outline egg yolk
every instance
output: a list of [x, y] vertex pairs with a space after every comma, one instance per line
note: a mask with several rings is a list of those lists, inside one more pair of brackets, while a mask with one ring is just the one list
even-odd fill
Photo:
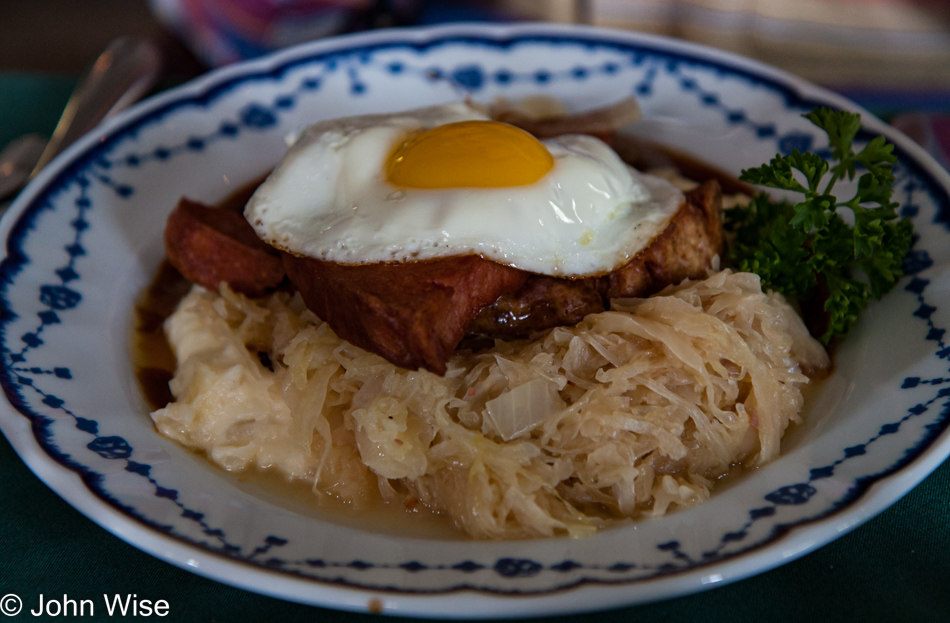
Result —
[[440, 126], [418, 134], [398, 146], [389, 159], [387, 167], [387, 182], [400, 187], [428, 189], [468, 187], [507, 187], [534, 184], [553, 168], [554, 160], [543, 144], [530, 134], [512, 125], [494, 121], [463, 121]]

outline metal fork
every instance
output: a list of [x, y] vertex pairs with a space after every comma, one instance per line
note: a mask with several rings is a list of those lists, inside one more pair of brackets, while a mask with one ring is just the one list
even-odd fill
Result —
[[129, 106], [148, 92], [160, 74], [162, 57], [156, 46], [146, 39], [130, 37], [122, 37], [115, 40], [103, 51], [86, 72], [71, 95], [51, 138], [44, 146], [43, 139], [37, 135], [27, 135], [11, 142], [0, 154], [0, 213], [4, 212], [21, 188], [59, 153], [106, 118]]

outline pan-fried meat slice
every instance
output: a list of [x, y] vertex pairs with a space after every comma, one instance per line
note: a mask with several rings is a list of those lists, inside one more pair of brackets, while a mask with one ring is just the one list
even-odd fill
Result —
[[220, 208], [208, 206], [182, 198], [167, 220], [164, 235], [166, 254], [171, 264], [188, 280], [216, 291], [221, 282], [226, 282], [233, 290], [254, 296], [262, 294], [280, 284], [284, 277], [284, 270], [278, 252], [258, 238], [257, 234], [240, 213]]
[[182, 199], [169, 218], [165, 234], [167, 256], [187, 279], [213, 289], [223, 280], [237, 291], [256, 296], [278, 285], [287, 274], [309, 307], [343, 338], [398, 365], [413, 369], [424, 368], [443, 375], [449, 358], [466, 333], [506, 337], [524, 336], [556, 326], [576, 324], [586, 315], [604, 310], [610, 298], [648, 295], [688, 277], [702, 277], [721, 246], [721, 199], [718, 184], [711, 181], [686, 194], [686, 200], [666, 229], [626, 265], [604, 276], [573, 280], [531, 274], [474, 256], [401, 264], [343, 265], [283, 254], [283, 258], [258, 238], [240, 214]]
[[446, 363], [465, 334], [467, 328], [482, 307], [496, 300], [500, 295], [516, 291], [525, 283], [528, 273], [471, 255], [446, 259], [399, 264], [346, 265], [283, 254], [283, 260], [287, 275], [299, 291], [308, 307], [323, 320], [342, 338], [367, 350], [378, 354], [399, 366], [411, 369], [424, 368], [441, 375], [446, 372]]
[[502, 338], [526, 336], [552, 327], [577, 324], [587, 314], [602, 311], [608, 306], [611, 298], [647, 296], [687, 278], [702, 278], [722, 247], [721, 198], [718, 182], [710, 181], [685, 194], [686, 199], [665, 230], [627, 264], [604, 276], [572, 280], [533, 275], [518, 292], [502, 296], [492, 304], [482, 309], [469, 329], [470, 333]]

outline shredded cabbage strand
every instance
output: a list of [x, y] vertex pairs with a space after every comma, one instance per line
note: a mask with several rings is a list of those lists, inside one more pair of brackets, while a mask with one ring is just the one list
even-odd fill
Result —
[[758, 276], [725, 270], [700, 281], [686, 282], [647, 299], [614, 300], [611, 311], [590, 315], [576, 326], [556, 328], [536, 340], [498, 341], [491, 350], [456, 352], [445, 376], [399, 368], [340, 339], [293, 295], [282, 292], [254, 301], [223, 288], [217, 294], [195, 286], [165, 325], [179, 365], [171, 386], [176, 401], [151, 415], [161, 433], [230, 470], [262, 468], [311, 483], [315, 494], [335, 496], [357, 506], [381, 497], [394, 503], [417, 500], [448, 517], [466, 533], [482, 539], [588, 534], [616, 519], [662, 515], [707, 500], [713, 481], [738, 463], [757, 466], [776, 458], [785, 429], [800, 418], [805, 373], [828, 369], [828, 357], [781, 295], [762, 292]]

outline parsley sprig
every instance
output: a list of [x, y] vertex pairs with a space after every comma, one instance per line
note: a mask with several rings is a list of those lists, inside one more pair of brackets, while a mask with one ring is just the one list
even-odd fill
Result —
[[[794, 151], [786, 156], [778, 155], [765, 165], [743, 171], [739, 179], [755, 184], [801, 194], [803, 198], [797, 202], [774, 200], [765, 194], [757, 194], [746, 209], [734, 209], [727, 212], [726, 225], [734, 235], [728, 255], [739, 269], [759, 274], [764, 285], [789, 297], [804, 300], [825, 295], [824, 308], [828, 317], [827, 331], [820, 337], [825, 344], [833, 337], [847, 332], [872, 297], [879, 298], [893, 287], [902, 274], [902, 262], [911, 244], [912, 226], [908, 219], [897, 219], [898, 204], [892, 201], [895, 157], [892, 146], [882, 137], [874, 138], [855, 154], [853, 142], [860, 128], [860, 115], [826, 108], [818, 108], [803, 116], [828, 135], [832, 158], [830, 162], [815, 153]], [[850, 198], [840, 198], [833, 193], [836, 184], [843, 179], [854, 180], [857, 175], [857, 188]], [[848, 211], [853, 215], [853, 225], [847, 223], [841, 214]]]

